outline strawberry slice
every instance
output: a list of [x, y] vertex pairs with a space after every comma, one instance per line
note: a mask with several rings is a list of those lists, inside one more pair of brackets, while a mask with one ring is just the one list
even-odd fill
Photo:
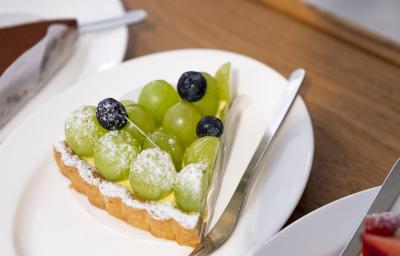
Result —
[[393, 236], [397, 229], [400, 228], [400, 213], [396, 212], [384, 212], [386, 213], [373, 214], [366, 216], [365, 221], [365, 233], [369, 234], [373, 234], [383, 236]]
[[362, 235], [363, 251], [363, 256], [400, 256], [400, 240], [395, 238], [390, 237], [386, 237], [370, 234], [363, 233]]

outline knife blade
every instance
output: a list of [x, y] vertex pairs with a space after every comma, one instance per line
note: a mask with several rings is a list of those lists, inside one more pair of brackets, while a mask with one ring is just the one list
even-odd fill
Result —
[[[392, 168], [385, 180], [380, 190], [371, 205], [367, 213], [368, 214], [383, 212], [389, 210], [395, 202], [400, 194], [400, 158]], [[364, 227], [363, 219], [360, 224], [351, 238], [342, 251], [340, 256], [355, 256], [359, 254], [362, 246], [361, 242], [360, 235]]]

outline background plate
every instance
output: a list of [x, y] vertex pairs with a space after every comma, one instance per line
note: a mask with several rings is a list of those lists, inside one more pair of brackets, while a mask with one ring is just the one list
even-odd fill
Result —
[[[0, 163], [7, 172], [0, 185], [0, 202], [2, 206], [0, 241], [0, 255], [12, 255], [15, 251], [20, 255], [121, 255], [130, 252], [140, 255], [185, 255], [192, 249], [178, 245], [174, 242], [158, 239], [127, 225], [122, 225], [125, 231], [121, 232], [121, 222], [106, 214], [96, 213], [97, 209], [89, 205], [80, 207], [87, 202], [67, 188], [67, 180], [60, 175], [52, 158], [51, 144], [63, 139], [63, 127], [66, 116], [80, 105], [93, 104], [106, 97], [118, 98], [155, 79], [163, 79], [175, 83], [183, 71], [199, 69], [213, 74], [222, 63], [231, 61], [233, 71], [233, 86], [237, 88], [238, 94], [247, 99], [242, 107], [226, 173], [224, 177], [215, 209], [214, 222], [222, 212], [231, 196], [265, 129], [271, 124], [287, 82], [281, 75], [267, 66], [253, 59], [237, 54], [214, 50], [179, 50], [144, 56], [125, 63], [114, 69], [101, 73], [79, 82], [44, 106], [8, 137], [0, 148]], [[302, 99], [298, 98], [275, 144], [273, 153], [262, 164], [263, 171], [256, 181], [258, 185], [253, 189], [237, 229], [231, 238], [215, 255], [244, 255], [257, 245], [262, 244], [280, 229], [290, 215], [300, 198], [308, 179], [313, 157], [313, 137], [310, 119]], [[86, 206], [93, 210], [87, 212]]]
[[[79, 38], [74, 53], [68, 61], [56, 75], [49, 82], [43, 90], [36, 95], [9, 123], [0, 130], [0, 143], [20, 123], [24, 120], [35, 110], [44, 103], [66, 88], [75, 81], [95, 72], [108, 69], [120, 63], [124, 57], [127, 45], [128, 31], [124, 26], [119, 28], [85, 35]], [[120, 0], [106, 0], [102, 1], [94, 0], [56, 0], [16, 0], [10, 1], [4, 0], [0, 0], [0, 17], [0, 24], [18, 23], [18, 21], [26, 21], [27, 17], [46, 18], [77, 18], [79, 22], [89, 22], [123, 14], [125, 12]]]

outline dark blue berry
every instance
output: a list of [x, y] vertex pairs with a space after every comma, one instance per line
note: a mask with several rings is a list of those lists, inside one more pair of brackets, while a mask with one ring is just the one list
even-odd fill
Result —
[[127, 123], [127, 113], [125, 107], [118, 101], [112, 98], [106, 98], [98, 103], [96, 110], [96, 117], [98, 121], [101, 126], [108, 130], [119, 130], [123, 128]]
[[178, 81], [177, 88], [178, 93], [182, 99], [186, 100], [187, 101], [192, 102], [196, 101], [200, 99], [205, 95], [207, 86], [207, 83], [205, 78], [201, 73], [192, 71], [189, 71], [182, 74]]
[[222, 135], [224, 127], [222, 121], [216, 117], [212, 116], [204, 116], [198, 123], [196, 128], [196, 132], [198, 137], [210, 136], [219, 137]]

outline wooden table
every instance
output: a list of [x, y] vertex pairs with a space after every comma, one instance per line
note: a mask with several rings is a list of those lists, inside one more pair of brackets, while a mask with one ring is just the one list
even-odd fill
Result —
[[150, 13], [147, 21], [131, 29], [127, 59], [154, 52], [180, 48], [195, 48], [199, 47], [223, 49], [240, 53], [253, 57], [269, 65], [286, 76], [295, 68], [302, 67], [307, 71], [306, 83], [302, 95], [310, 112], [314, 128], [315, 144], [315, 155], [310, 179], [303, 196], [290, 221], [294, 220], [334, 200], [358, 191], [379, 185], [396, 159], [400, 156], [400, 66], [395, 63], [388, 61], [358, 47], [279, 12], [258, 1], [252, 0], [208, 0], [204, 1], [188, 0], [124, 0], [127, 9], [144, 8]]

